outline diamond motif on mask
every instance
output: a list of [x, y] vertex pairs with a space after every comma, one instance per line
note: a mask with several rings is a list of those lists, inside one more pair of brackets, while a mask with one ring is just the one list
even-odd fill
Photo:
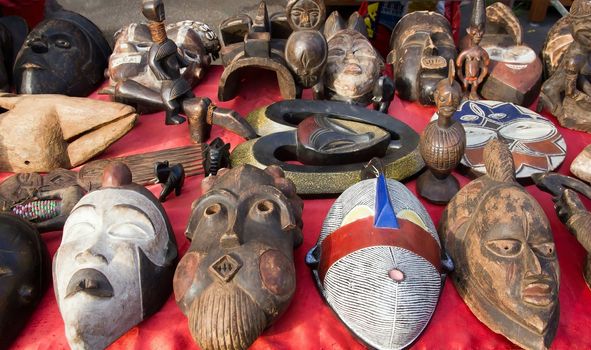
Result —
[[241, 263], [229, 255], [224, 255], [214, 262], [209, 268], [212, 273], [217, 277], [223, 281], [226, 282], [230, 281], [242, 266]]

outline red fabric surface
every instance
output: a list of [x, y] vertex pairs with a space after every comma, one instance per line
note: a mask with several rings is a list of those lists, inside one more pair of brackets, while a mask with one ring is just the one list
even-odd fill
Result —
[[[297, 272], [297, 289], [293, 300], [286, 313], [253, 344], [253, 349], [359, 349], [364, 348], [337, 319], [316, 290], [311, 274], [304, 262], [305, 253], [316, 243], [324, 217], [335, 199], [305, 199], [304, 213], [304, 243], [294, 252]], [[552, 347], [558, 349], [578, 349], [591, 348], [591, 334], [587, 332], [591, 322], [591, 292], [584, 283], [582, 273], [585, 252], [556, 216], [550, 196], [531, 185], [526, 188], [541, 204], [550, 220], [555, 239], [561, 272], [559, 293], [561, 308], [560, 324]], [[431, 322], [413, 346], [418, 349], [463, 349], [467, 348], [504, 349], [517, 348], [501, 336], [492, 332], [473, 315], [458, 295], [450, 279], [447, 279], [440, 301]], [[109, 349], [197, 349], [188, 331], [187, 320], [175, 303], [172, 294], [160, 311], [129, 331], [112, 345]], [[189, 144], [190, 140], [186, 124], [179, 126], [165, 126], [163, 113], [141, 116], [136, 127], [102, 154], [102, 158], [119, 156]], [[195, 90], [196, 95], [211, 97], [219, 106], [235, 109], [244, 116], [253, 109], [281, 99], [273, 75], [258, 72], [242, 83], [237, 99], [222, 103], [217, 102], [217, 85], [223, 67], [213, 67], [204, 80]], [[60, 316], [53, 290], [49, 288], [21, 335], [13, 344], [13, 349], [67, 349], [63, 322]], [[186, 179], [182, 195], [178, 198], [173, 195], [163, 204], [173, 224], [181, 257], [190, 246], [183, 233], [189, 217], [191, 203], [200, 195], [201, 176]], [[434, 107], [424, 107], [396, 99], [389, 109], [391, 115], [405, 122], [419, 132], [425, 127], [434, 111]], [[559, 171], [566, 174], [573, 159], [591, 140], [591, 135], [558, 127], [567, 142], [568, 154]], [[42, 235], [52, 257], [60, 243], [61, 231]], [[243, 139], [214, 126], [211, 137], [221, 136], [234, 146]], [[428, 204], [422, 200], [436, 225], [445, 207]], [[416, 180], [412, 179], [405, 183], [414, 194]], [[468, 178], [456, 174], [462, 186], [469, 182]], [[159, 192], [160, 186], [149, 187], [153, 193]], [[10, 174], [0, 172], [0, 181]]]

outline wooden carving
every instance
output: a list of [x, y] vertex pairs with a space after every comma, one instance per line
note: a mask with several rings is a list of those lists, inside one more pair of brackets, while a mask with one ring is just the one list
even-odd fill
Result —
[[436, 104], [433, 96], [436, 86], [440, 80], [447, 77], [447, 62], [456, 58], [456, 48], [454, 43], [450, 24], [445, 17], [438, 13], [425, 11], [418, 11], [407, 14], [399, 21], [394, 29], [390, 38], [390, 51], [386, 60], [388, 64], [392, 64], [396, 90], [401, 99], [413, 101], [418, 101], [422, 104]]
[[566, 225], [569, 230], [588, 253], [585, 263], [583, 274], [587, 286], [591, 288], [591, 220], [591, 214], [586, 208], [579, 197], [577, 192], [591, 199], [591, 187], [580, 180], [556, 173], [545, 173], [543, 174], [537, 174], [534, 178], [537, 186], [541, 189], [551, 194], [555, 203], [555, 211], [560, 220]]
[[45, 246], [38, 233], [29, 223], [13, 215], [0, 212], [0, 314], [0, 348], [8, 349], [11, 343], [19, 334], [32, 314], [43, 295], [49, 279], [48, 273], [50, 265]]
[[588, 54], [591, 49], [591, 1], [578, 1], [571, 6], [569, 17], [571, 34], [574, 40], [563, 54], [555, 71], [542, 85], [541, 102], [538, 107], [539, 109], [546, 108], [556, 117], [562, 126], [581, 131], [591, 132], [591, 87], [589, 66], [591, 62]]
[[79, 165], [104, 151], [107, 147], [127, 133], [133, 127], [137, 115], [133, 108], [119, 103], [57, 95], [6, 95], [0, 95], [0, 106], [8, 111], [0, 114], [0, 171], [23, 172], [45, 172], [60, 168], [71, 168]]
[[572, 163], [571, 162], [570, 170], [575, 176], [589, 183], [591, 182], [591, 145], [587, 145], [580, 154], [576, 156]]
[[83, 195], [88, 191], [89, 187], [79, 182], [76, 172], [64, 169], [56, 169], [44, 175], [37, 173], [18, 173], [9, 177], [0, 184], [0, 211], [8, 211], [30, 222], [41, 232], [61, 230], [70, 212]]
[[451, 119], [461, 100], [461, 88], [455, 80], [455, 71], [452, 59], [449, 65], [449, 77], [439, 82], [434, 95], [435, 101], [438, 108], [438, 119], [429, 123], [421, 135], [420, 144], [420, 152], [428, 168], [419, 178], [417, 182], [417, 191], [421, 196], [434, 203], [447, 203], [456, 194], [460, 187], [458, 181], [450, 173], [460, 162], [464, 153], [466, 142], [465, 130], [460, 122]]
[[174, 290], [176, 302], [187, 317], [191, 334], [203, 350], [232, 350], [247, 349], [265, 329], [285, 311], [294, 295], [296, 282], [293, 255], [293, 248], [301, 244], [303, 238], [301, 234], [303, 201], [297, 196], [293, 183], [285, 178], [279, 166], [272, 166], [263, 171], [249, 165], [231, 169], [223, 169], [215, 176], [207, 177], [202, 184], [204, 195], [192, 205], [192, 212], [185, 233], [191, 244], [189, 250], [181, 260], [174, 276]]
[[66, 338], [72, 349], [104, 349], [128, 330], [156, 312], [169, 297], [172, 287], [172, 280], [178, 256], [174, 232], [164, 209], [151, 192], [141, 186], [131, 183], [131, 171], [122, 163], [113, 163], [106, 168], [103, 178], [102, 188], [88, 193], [76, 205], [65, 223], [62, 239], [53, 261], [53, 277], [55, 294], [60, 312], [64, 322]]
[[446, 251], [453, 258], [455, 269], [451, 276], [457, 290], [476, 317], [493, 331], [501, 334], [517, 345], [527, 349], [545, 349], [550, 347], [558, 326], [559, 312], [558, 290], [560, 272], [550, 225], [541, 207], [531, 195], [515, 181], [514, 167], [511, 154], [506, 144], [499, 140], [490, 140], [485, 150], [485, 158], [487, 174], [463, 187], [449, 203], [442, 216], [439, 229]]
[[474, 0], [470, 25], [467, 31], [471, 39], [471, 45], [460, 53], [455, 61], [458, 69], [458, 76], [463, 85], [465, 91], [469, 99], [474, 100], [480, 99], [477, 91], [480, 85], [488, 74], [489, 56], [487, 52], [479, 44], [484, 34], [485, 26], [485, 9], [484, 0]]

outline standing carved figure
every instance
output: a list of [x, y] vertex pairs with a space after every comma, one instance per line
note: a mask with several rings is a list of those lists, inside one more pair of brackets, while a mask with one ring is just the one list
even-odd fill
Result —
[[[560, 59], [558, 66], [554, 72], [542, 86], [541, 96], [541, 103], [538, 107], [539, 111], [545, 106], [556, 116], [562, 126], [577, 130], [591, 132], [591, 118], [588, 113], [591, 109], [591, 61], [589, 57], [591, 50], [591, 0], [574, 2], [570, 10], [570, 30], [574, 40]], [[548, 57], [548, 44], [547, 42], [544, 54]]]
[[474, 0], [471, 22], [467, 32], [471, 39], [471, 46], [460, 53], [456, 60], [456, 64], [458, 69], [458, 75], [463, 85], [464, 89], [468, 94], [468, 98], [472, 100], [476, 100], [480, 99], [477, 91], [479, 86], [488, 74], [488, 66], [490, 61], [488, 53], [483, 48], [479, 46], [485, 31], [485, 8], [484, 0]]
[[165, 18], [164, 5], [162, 0], [143, 0], [142, 14], [149, 20], [148, 25], [152, 39], [154, 42], [149, 51], [148, 61], [150, 68], [156, 77], [163, 82], [160, 92], [164, 104], [166, 108], [166, 124], [171, 125], [182, 124], [186, 119], [179, 115], [181, 108], [181, 99], [194, 97], [190, 86], [186, 80], [181, 76], [180, 68], [187, 67], [189, 63], [179, 54], [177, 46], [174, 41], [167, 37], [164, 22]]
[[417, 184], [418, 194], [430, 201], [436, 203], [447, 203], [456, 194], [460, 187], [456, 178], [449, 174], [459, 163], [464, 153], [466, 142], [465, 130], [460, 122], [451, 119], [461, 100], [461, 88], [455, 80], [455, 71], [452, 59], [450, 60], [448, 78], [440, 81], [437, 86], [434, 96], [435, 102], [438, 108], [438, 119], [429, 123], [421, 135], [420, 144], [420, 153], [429, 168], [419, 178]]

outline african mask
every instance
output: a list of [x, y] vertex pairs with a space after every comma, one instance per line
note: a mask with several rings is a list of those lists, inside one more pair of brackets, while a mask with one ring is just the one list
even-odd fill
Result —
[[49, 272], [45, 246], [39, 236], [38, 232], [27, 222], [13, 215], [0, 212], [0, 348], [7, 348], [11, 342], [18, 334], [25, 324], [42, 296], [47, 280], [45, 272]]
[[306, 29], [313, 29], [317, 30], [321, 28], [324, 23], [326, 12], [325, 4], [323, 0], [289, 0], [286, 6], [287, 21], [294, 32], [295, 31]]
[[61, 230], [69, 213], [77, 202], [90, 187], [80, 183], [76, 172], [64, 169], [57, 169], [44, 175], [37, 173], [17, 173], [0, 183], [0, 210], [9, 211], [32, 223], [41, 232], [56, 230]]
[[[148, 66], [148, 51], [153, 43], [148, 25], [144, 23], [133, 23], [119, 31], [116, 35], [116, 40], [113, 52], [109, 59], [109, 70], [110, 84], [114, 85], [119, 82], [130, 79], [135, 81], [146, 87], [156, 91], [160, 91], [162, 83]], [[187, 67], [181, 68], [182, 77], [188, 82], [190, 86], [195, 86], [204, 76], [205, 72], [211, 61], [212, 57], [216, 57], [220, 47], [217, 37], [207, 24], [194, 21], [182, 21], [166, 26], [167, 36], [174, 41], [188, 63]]]
[[559, 268], [550, 224], [541, 207], [525, 189], [516, 183], [512, 156], [507, 146], [500, 140], [490, 140], [485, 150], [485, 161], [487, 174], [463, 187], [451, 201], [442, 216], [439, 229], [446, 250], [454, 261], [453, 281], [460, 295], [478, 319], [495, 332], [503, 335], [518, 346], [537, 349], [549, 347], [556, 333], [559, 315], [558, 291], [559, 287]]
[[106, 168], [103, 180], [103, 187], [84, 196], [73, 209], [65, 225], [61, 244], [56, 253], [53, 264], [54, 288], [61, 315], [64, 320], [67, 340], [72, 349], [103, 349], [131, 328], [158, 310], [169, 296], [177, 254], [177, 248], [173, 232], [164, 209], [150, 192], [141, 186], [131, 183], [131, 173], [123, 163], [115, 163]]
[[17, 93], [26, 94], [62, 94], [72, 96], [86, 96], [93, 92], [104, 79], [104, 72], [111, 49], [98, 28], [86, 18], [76, 13], [62, 10], [51, 14], [34, 28], [29, 34], [17, 57], [14, 67], [14, 76]]
[[298, 83], [304, 88], [310, 88], [322, 80], [323, 71], [327, 59], [328, 47], [325, 38], [319, 31], [313, 30], [303, 30], [292, 33], [287, 41], [285, 49], [285, 58], [289, 67], [296, 77]]
[[202, 349], [246, 349], [287, 308], [295, 291], [295, 270], [292, 249], [302, 243], [301, 218], [303, 202], [297, 197], [293, 183], [283, 177], [281, 169], [276, 166], [269, 167], [264, 171], [249, 165], [231, 169], [223, 169], [215, 176], [207, 177], [202, 184], [204, 195], [194, 203], [185, 235], [192, 241], [189, 250], [181, 260], [174, 276], [174, 292], [177, 303], [188, 319], [190, 333]]
[[435, 12], [419, 11], [407, 14], [396, 25], [390, 39], [390, 52], [387, 58], [387, 63], [393, 65], [393, 74], [395, 78], [395, 85], [400, 97], [405, 100], [418, 101], [422, 104], [435, 104], [433, 96], [437, 83], [447, 76], [447, 62], [456, 57], [456, 50], [451, 31], [451, 26], [445, 17]]
[[427, 325], [436, 307], [442, 286], [441, 261], [441, 249], [436, 230], [426, 210], [414, 195], [402, 184], [379, 175], [378, 179], [364, 180], [350, 187], [336, 200], [324, 220], [317, 245], [307, 254], [306, 261], [311, 267], [321, 294], [340, 320], [359, 338], [371, 348], [382, 349], [404, 349], [419, 336]]
[[352, 29], [344, 29], [337, 32], [328, 39], [328, 55], [325, 70], [324, 82], [329, 99], [363, 103], [367, 103], [371, 97], [373, 89], [379, 78], [383, 67], [383, 60], [364, 35]]
[[0, 106], [8, 111], [0, 114], [0, 171], [27, 172], [45, 172], [60, 168], [70, 168], [78, 166], [100, 153], [130, 130], [135, 123], [137, 114], [133, 108], [119, 103], [56, 95], [6, 95], [0, 95]]

